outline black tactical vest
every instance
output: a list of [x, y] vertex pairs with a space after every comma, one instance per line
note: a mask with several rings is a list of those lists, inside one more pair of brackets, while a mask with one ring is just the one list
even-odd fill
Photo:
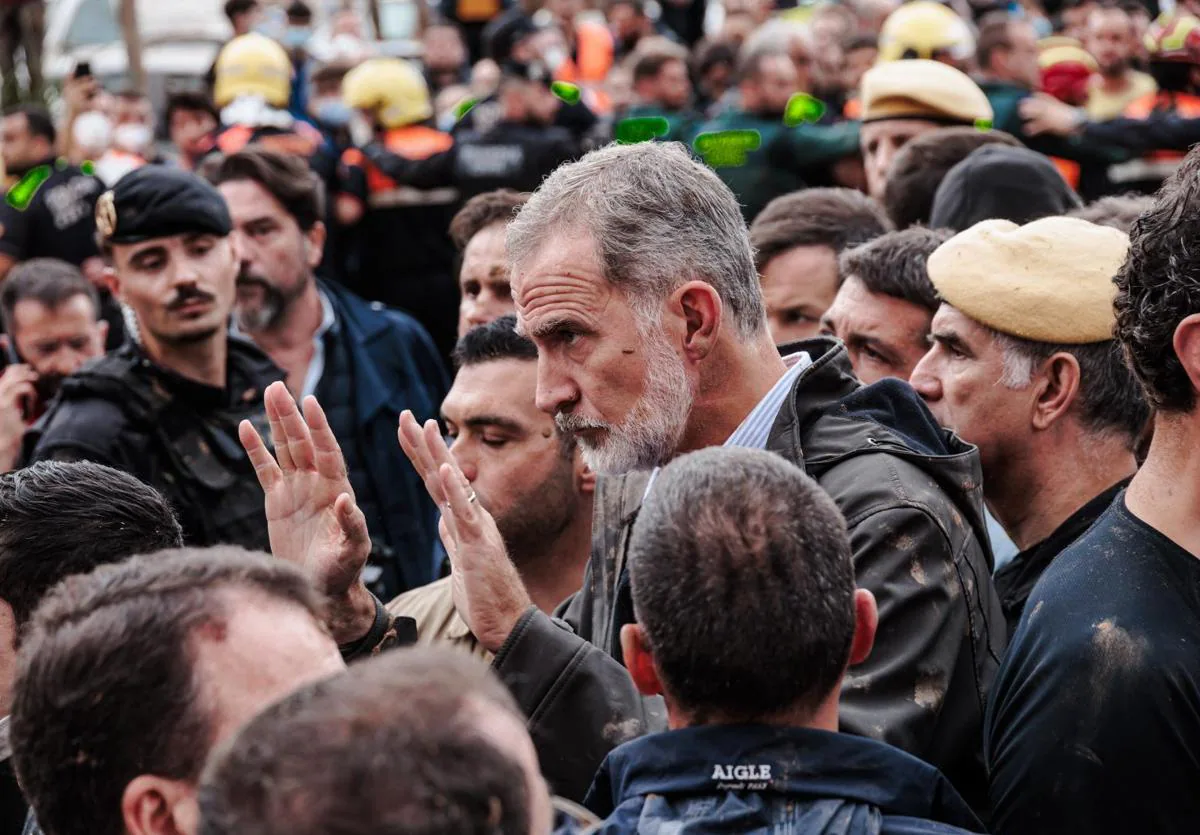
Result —
[[73, 449], [72, 440], [88, 438], [90, 413], [99, 399], [119, 406], [125, 423], [118, 432], [103, 432], [104, 437], [113, 438], [111, 451], [101, 450], [109, 461], [127, 462], [129, 472], [159, 490], [174, 507], [189, 545], [237, 544], [255, 550], [269, 551], [263, 493], [248, 457], [237, 438], [239, 422], [250, 419], [265, 440], [270, 438], [262, 399], [265, 386], [281, 375], [262, 354], [245, 342], [230, 339], [229, 389], [239, 394], [224, 399], [224, 404], [199, 405], [172, 388], [172, 376], [153, 366], [135, 347], [127, 346], [96, 361], [64, 382], [59, 396], [32, 432], [37, 445], [36, 457], [56, 457], [55, 448]]

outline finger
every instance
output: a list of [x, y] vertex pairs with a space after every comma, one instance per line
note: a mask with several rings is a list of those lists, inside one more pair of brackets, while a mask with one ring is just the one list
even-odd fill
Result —
[[315, 468], [312, 440], [306, 423], [290, 393], [280, 383], [281, 394], [277, 395], [280, 421], [286, 436], [287, 448], [296, 470], [311, 470]]
[[304, 416], [310, 435], [314, 452], [315, 467], [322, 476], [329, 479], [344, 479], [347, 475], [347, 469], [342, 451], [325, 414], [317, 399], [310, 395], [303, 402]]
[[15, 405], [24, 400], [32, 400], [37, 398], [36, 388], [31, 383], [25, 382], [21, 382], [9, 387], [4, 391], [2, 396], [5, 402]]
[[457, 541], [448, 521], [446, 515], [442, 515], [438, 526], [439, 535], [451, 564], [452, 570], [457, 562]]
[[401, 445], [424, 483], [428, 492], [435, 503], [440, 506], [446, 501], [440, 483], [437, 468], [428, 452], [422, 432], [410, 412], [406, 412], [402, 416], [400, 428]]
[[249, 421], [243, 420], [239, 425], [238, 430], [239, 438], [253, 465], [260, 484], [265, 493], [269, 493], [282, 479], [282, 473], [275, 459], [267, 449], [258, 432]]
[[291, 400], [283, 383], [275, 381], [266, 390], [264, 396], [266, 411], [272, 442], [281, 472], [285, 473], [292, 472], [295, 468], [287, 442], [287, 435], [282, 423], [280, 413], [281, 400]]
[[[450, 455], [449, 450], [441, 433], [441, 428], [435, 420], [428, 420], [424, 426], [422, 432], [426, 447], [429, 451], [435, 467], [439, 468], [444, 465], [448, 464], [461, 476], [458, 466]], [[465, 478], [460, 479], [465, 482]]]
[[468, 491], [464, 486], [459, 473], [451, 465], [443, 465], [439, 471], [443, 490], [447, 498], [446, 513], [453, 518], [447, 523], [452, 525], [452, 530], [458, 543], [478, 538], [480, 531], [480, 513], [477, 503], [470, 501]]
[[335, 512], [343, 532], [349, 541], [357, 545], [365, 545], [370, 543], [370, 535], [365, 516], [350, 493], [341, 493], [335, 502]]

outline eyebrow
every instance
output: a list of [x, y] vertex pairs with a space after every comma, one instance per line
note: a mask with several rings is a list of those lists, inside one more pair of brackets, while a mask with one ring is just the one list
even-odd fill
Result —
[[938, 343], [948, 348], [967, 354], [972, 354], [969, 348], [959, 335], [953, 331], [942, 331], [940, 332], [932, 332], [929, 336], [930, 344]]
[[516, 433], [522, 432], [523, 428], [513, 420], [496, 415], [485, 414], [473, 416], [464, 421], [464, 425], [473, 429], [481, 429], [491, 427], [495, 427]]
[[130, 256], [130, 261], [132, 262], [145, 260], [152, 256], [164, 257], [167, 253], [167, 247], [160, 245], [155, 245], [138, 251]]
[[572, 320], [564, 317], [552, 317], [536, 325], [532, 330], [528, 330], [524, 335], [531, 339], [543, 339], [571, 328], [576, 328], [580, 327]]

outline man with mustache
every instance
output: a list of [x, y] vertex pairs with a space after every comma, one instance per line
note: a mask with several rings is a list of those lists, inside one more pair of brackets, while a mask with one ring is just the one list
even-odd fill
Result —
[[434, 417], [449, 386], [445, 371], [427, 332], [411, 316], [367, 301], [334, 283], [318, 279], [314, 271], [322, 259], [326, 231], [320, 181], [300, 157], [252, 147], [226, 157], [211, 177], [229, 206], [240, 264], [234, 310], [236, 332], [244, 332], [285, 371], [288, 388], [299, 402], [312, 393], [324, 407], [346, 459], [355, 496], [367, 520], [373, 548], [366, 574], [368, 585], [384, 600], [437, 579], [439, 566], [435, 563], [436, 512], [414, 469], [393, 440], [400, 411], [410, 409], [426, 418]]
[[148, 165], [125, 176], [97, 201], [96, 220], [100, 246], [107, 262], [106, 278], [113, 292], [137, 318], [137, 338], [64, 381], [59, 397], [26, 437], [27, 460], [92, 460], [130, 473], [162, 492], [177, 512], [188, 545], [235, 544], [258, 550], [268, 550], [264, 497], [252, 464], [238, 440], [237, 427], [243, 418], [265, 427], [264, 391], [281, 373], [256, 347], [227, 333], [239, 263], [229, 214], [220, 192], [192, 173]]

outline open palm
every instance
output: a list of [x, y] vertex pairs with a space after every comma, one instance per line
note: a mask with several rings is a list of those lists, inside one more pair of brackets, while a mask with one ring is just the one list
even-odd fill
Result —
[[275, 453], [274, 457], [250, 422], [241, 423], [239, 436], [254, 466], [265, 495], [265, 508], [272, 553], [305, 571], [317, 587], [334, 600], [347, 594], [356, 583], [372, 549], [365, 519], [356, 504], [342, 453], [321, 407], [313, 396], [305, 399], [303, 416], [283, 383], [274, 383], [265, 391], [265, 404]]

